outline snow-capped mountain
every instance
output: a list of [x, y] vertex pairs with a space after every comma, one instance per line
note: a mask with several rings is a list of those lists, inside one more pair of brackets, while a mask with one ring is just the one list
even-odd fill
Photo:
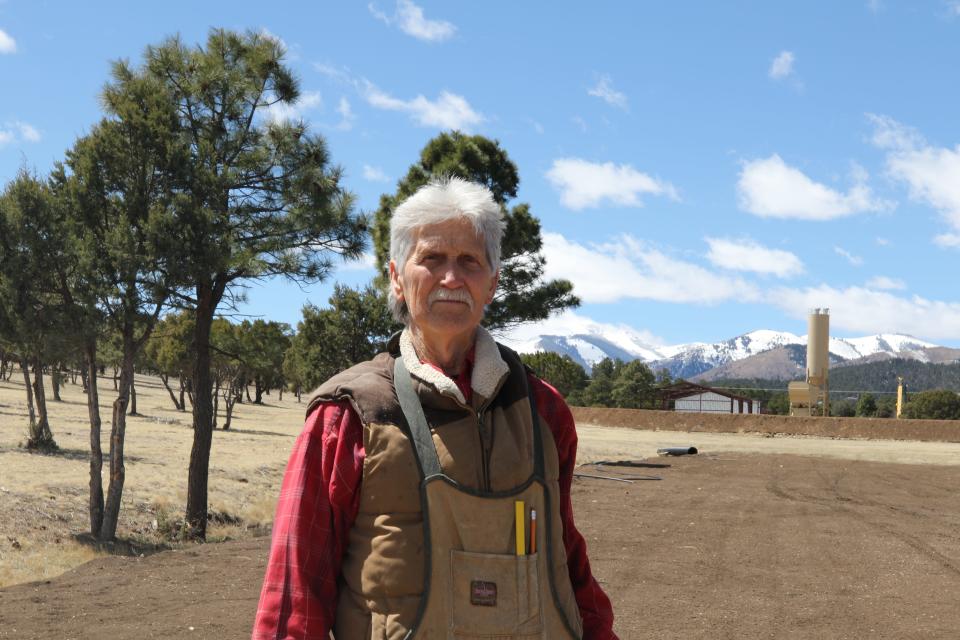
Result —
[[[577, 317], [562, 326], [534, 326], [499, 337], [504, 343], [521, 353], [550, 351], [569, 356], [589, 371], [594, 364], [607, 357], [616, 358], [626, 361], [641, 359], [655, 370], [665, 368], [675, 377], [691, 378], [715, 368], [743, 360], [774, 349], [794, 345], [806, 346], [808, 336], [770, 330], [758, 330], [715, 343], [698, 342], [675, 345], [655, 345], [653, 337], [626, 326], [608, 325]], [[927, 350], [938, 345], [903, 334], [879, 334], [855, 338], [830, 338], [829, 347], [832, 361], [838, 362], [870, 357], [906, 357], [929, 362]], [[550, 332], [537, 333], [538, 329]]]

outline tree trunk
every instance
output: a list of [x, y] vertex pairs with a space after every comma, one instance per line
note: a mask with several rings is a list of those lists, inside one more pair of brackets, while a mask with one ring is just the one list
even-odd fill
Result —
[[32, 386], [29, 373], [29, 369], [26, 357], [21, 359], [20, 367], [24, 377], [28, 408], [29, 420], [29, 425], [31, 433], [35, 426], [36, 422], [35, 407], [34, 403]]
[[212, 395], [213, 407], [212, 416], [213, 414], [212, 428], [214, 431], [217, 427], [219, 406], [219, 397], [221, 385], [219, 378], [216, 380]]
[[216, 296], [212, 284], [197, 284], [197, 303], [194, 341], [193, 396], [193, 415], [194, 437], [189, 466], [186, 515], [187, 535], [193, 539], [205, 539], [207, 520], [208, 496], [208, 471], [212, 437], [212, 384], [210, 366], [210, 336], [214, 312], [222, 290]]
[[225, 420], [223, 426], [223, 430], [229, 430], [231, 425], [233, 411], [238, 399], [242, 397], [241, 383], [238, 382], [231, 385], [226, 394], [224, 394], [225, 412]]
[[264, 390], [261, 380], [258, 377], [255, 381], [255, 397], [254, 404], [262, 405], [263, 401], [262, 401]]
[[[186, 386], [182, 372], [179, 376], [179, 402], [180, 410], [183, 411], [185, 410], [185, 396]], [[192, 397], [191, 402], [192, 404]]]
[[85, 361], [84, 366], [81, 370], [81, 376], [82, 390], [84, 394], [88, 393], [89, 367]]
[[135, 377], [132, 373], [131, 375], [130, 386], [130, 407], [128, 415], [133, 416], [138, 416], [140, 415], [137, 410], [137, 406], [136, 402], [137, 398], [136, 394]]
[[[164, 386], [168, 392], [175, 407], [179, 411], [183, 411], [183, 406], [178, 402], [177, 398], [169, 384], [169, 376], [166, 374], [161, 374], [160, 377], [162, 381]], [[181, 385], [181, 398], [180, 403], [183, 400], [182, 395], [182, 383]]]
[[249, 392], [249, 385], [245, 384], [244, 385], [244, 390], [248, 402], [252, 402]]
[[297, 400], [298, 403], [301, 403], [302, 389], [301, 385], [297, 384], [295, 388], [295, 393]]
[[88, 389], [87, 400], [90, 425], [89, 502], [90, 532], [95, 538], [99, 538], [103, 521], [104, 511], [104, 499], [102, 481], [101, 418], [100, 414], [97, 381], [96, 352], [96, 341], [89, 338], [85, 347], [86, 355], [86, 366], [84, 378]]
[[284, 388], [282, 384], [278, 389], [278, 402], [282, 402], [282, 399]]
[[113, 368], [113, 378], [114, 390], [119, 392], [118, 381], [118, 369], [115, 365]]
[[51, 367], [51, 376], [53, 396], [54, 401], [58, 402], [62, 402], [62, 399], [60, 395], [61, 379], [60, 364], [56, 364]]
[[126, 422], [126, 413], [130, 389], [132, 385], [134, 361], [133, 326], [128, 325], [123, 328], [123, 353], [119, 379], [118, 395], [113, 404], [111, 427], [110, 452], [110, 478], [104, 510], [103, 522], [99, 538], [102, 542], [115, 540], [125, 476], [124, 455], [123, 451]]
[[37, 413], [37, 423], [31, 426], [29, 439], [27, 445], [27, 449], [54, 450], [58, 447], [53, 438], [49, 425], [48, 416], [45, 399], [45, 392], [43, 384], [43, 369], [41, 359], [38, 354], [34, 361], [34, 378], [33, 391], [36, 403]]

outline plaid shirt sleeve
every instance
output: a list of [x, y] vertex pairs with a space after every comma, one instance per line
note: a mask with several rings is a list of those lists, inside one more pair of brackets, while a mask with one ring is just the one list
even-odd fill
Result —
[[571, 487], [576, 459], [577, 437], [573, 416], [561, 394], [547, 383], [534, 376], [529, 376], [533, 388], [539, 414], [549, 426], [557, 446], [560, 465], [560, 506], [563, 525], [563, 539], [567, 557], [568, 570], [584, 628], [583, 640], [618, 640], [613, 631], [613, 613], [610, 600], [592, 575], [584, 538], [577, 530], [574, 522], [571, 498]]
[[271, 549], [252, 634], [252, 640], [287, 640], [328, 639], [334, 621], [338, 598], [338, 578], [349, 531], [356, 517], [364, 456], [362, 423], [348, 402], [332, 402], [322, 404], [308, 416], [304, 429], [296, 441], [285, 472], [274, 521]]

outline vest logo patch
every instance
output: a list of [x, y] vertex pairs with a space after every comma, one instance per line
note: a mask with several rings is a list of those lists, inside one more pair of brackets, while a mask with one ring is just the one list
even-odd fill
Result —
[[470, 595], [471, 593], [471, 604], [479, 606], [497, 606], [497, 586], [495, 582], [474, 580], [471, 583]]

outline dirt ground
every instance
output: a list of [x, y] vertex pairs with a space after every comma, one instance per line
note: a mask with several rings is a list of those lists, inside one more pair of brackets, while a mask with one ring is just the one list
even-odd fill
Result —
[[[577, 477], [573, 493], [577, 524], [586, 537], [595, 574], [613, 600], [620, 638], [957, 638], [960, 618], [960, 444], [639, 430], [580, 424], [580, 474], [614, 476], [633, 482]], [[249, 637], [269, 543], [265, 536], [252, 537], [270, 517], [286, 456], [302, 421], [302, 409], [288, 396], [260, 407], [240, 406], [234, 432], [216, 432], [211, 469], [211, 507], [232, 517], [230, 523], [216, 525], [213, 537], [230, 541], [149, 554], [164, 527], [181, 513], [190, 435], [188, 415], [173, 411], [163, 389], [144, 379], [139, 400], [142, 417], [132, 418], [128, 430], [128, 470], [120, 534], [137, 556], [110, 556], [86, 548], [73, 537], [85, 528], [86, 463], [83, 395], [74, 387], [65, 388], [65, 402], [51, 405], [55, 435], [65, 451], [54, 457], [22, 452], [22, 388], [14, 381], [0, 384], [0, 585], [0, 639], [198, 638], [211, 640]], [[681, 445], [698, 446], [699, 455], [679, 458], [656, 457], [656, 448]], [[595, 464], [605, 460], [631, 460], [648, 466]]]
[[[956, 605], [960, 582], [960, 466], [903, 464], [777, 454], [703, 450], [695, 457], [649, 459], [650, 467], [584, 466], [578, 472], [632, 479], [632, 484], [584, 477], [575, 479], [574, 500], [578, 525], [587, 539], [594, 572], [613, 600], [620, 638], [956, 638], [960, 615]], [[265, 537], [160, 553], [142, 558], [100, 557], [55, 579], [0, 589], [0, 638], [180, 638], [215, 639], [248, 637], [269, 543]]]

